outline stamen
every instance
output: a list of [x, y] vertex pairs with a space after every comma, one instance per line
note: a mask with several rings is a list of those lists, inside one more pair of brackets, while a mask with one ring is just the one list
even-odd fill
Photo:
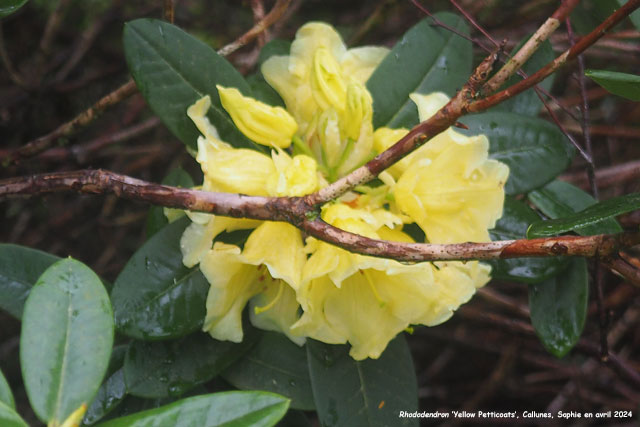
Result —
[[273, 300], [266, 305], [261, 307], [254, 307], [254, 310], [255, 314], [260, 314], [270, 309], [275, 305], [282, 295], [284, 287], [284, 284], [282, 280], [279, 281], [279, 286], [277, 294]]

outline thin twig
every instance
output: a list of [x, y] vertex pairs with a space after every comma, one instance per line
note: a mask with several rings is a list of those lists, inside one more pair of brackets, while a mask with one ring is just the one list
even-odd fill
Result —
[[218, 50], [218, 54], [225, 56], [230, 54], [245, 45], [259, 35], [266, 29], [276, 22], [284, 13], [292, 0], [277, 0], [270, 12], [259, 22], [248, 31], [233, 42], [225, 46]]
[[29, 85], [27, 83], [22, 77], [19, 72], [15, 69], [6, 49], [3, 32], [2, 22], [0, 22], [0, 57], [11, 80], [18, 86], [22, 88], [28, 88]]
[[36, 139], [15, 150], [2, 159], [2, 165], [7, 165], [35, 155], [49, 148], [60, 138], [68, 136], [75, 132], [79, 128], [91, 122], [101, 113], [107, 108], [118, 103], [124, 99], [132, 95], [136, 90], [136, 86], [133, 80], [129, 78], [129, 81], [101, 99], [88, 109], [83, 112], [70, 121], [61, 125], [52, 132]]
[[493, 92], [503, 85], [533, 54], [544, 41], [558, 28], [560, 24], [569, 14], [581, 0], [567, 0], [562, 2], [559, 7], [522, 47], [518, 51], [505, 66], [494, 75], [483, 87], [483, 92], [488, 94]]
[[176, 0], [164, 0], [163, 5], [163, 14], [164, 18], [167, 22], [174, 23], [175, 15], [174, 4]]
[[375, 26], [377, 22], [384, 18], [384, 14], [387, 9], [391, 6], [397, 2], [397, 0], [380, 0], [377, 4], [374, 9], [364, 22], [358, 28], [354, 33], [349, 39], [347, 44], [352, 46], [360, 42], [369, 31]]

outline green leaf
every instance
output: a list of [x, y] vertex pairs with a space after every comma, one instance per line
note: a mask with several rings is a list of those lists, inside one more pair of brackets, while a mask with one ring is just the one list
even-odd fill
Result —
[[593, 80], [608, 91], [614, 94], [633, 101], [640, 101], [640, 75], [636, 75], [618, 72], [603, 70], [586, 70], [585, 75]]
[[[559, 273], [566, 265], [566, 259], [561, 257], [541, 258], [530, 257], [487, 261], [492, 267], [491, 277], [504, 280], [514, 280], [526, 283], [536, 283], [549, 278]], [[492, 240], [512, 240], [525, 238], [527, 229], [530, 223], [541, 219], [538, 215], [524, 203], [510, 197], [506, 197], [502, 216], [490, 234]]]
[[[416, 92], [426, 94], [438, 91], [451, 96], [465, 83], [471, 72], [472, 49], [469, 41], [447, 30], [433, 27], [430, 19], [425, 18], [406, 32], [402, 38], [379, 65], [366, 83], [372, 96], [374, 113], [373, 118], [374, 127], [388, 126], [394, 128], [411, 127], [419, 122], [417, 108], [409, 98], [410, 94]], [[435, 17], [466, 35], [470, 31], [463, 18], [449, 13], [440, 13]]]
[[2, 0], [0, 3], [0, 18], [7, 16], [15, 12], [27, 3], [28, 0]]
[[575, 231], [580, 234], [585, 235], [608, 233], [616, 233], [621, 231], [619, 225], [609, 222], [602, 225], [602, 222], [609, 221], [612, 217], [636, 210], [640, 208], [640, 193], [633, 193], [627, 195], [614, 198], [593, 205], [574, 214], [555, 219], [544, 221], [539, 221], [530, 225], [527, 235], [529, 238], [550, 236], [570, 231]]
[[[557, 218], [566, 217], [596, 204], [597, 202], [592, 196], [577, 187], [563, 181], [555, 180], [543, 187], [528, 194], [528, 199], [548, 217], [553, 219]], [[609, 218], [594, 225], [578, 228], [573, 231], [581, 235], [612, 234], [624, 231], [614, 218]]]
[[529, 302], [532, 325], [545, 348], [556, 357], [563, 357], [577, 343], [583, 330], [586, 316], [588, 300], [588, 276], [586, 260], [582, 258], [572, 258], [569, 262], [569, 267], [562, 273], [555, 277], [541, 283], [529, 286]]
[[11, 244], [0, 244], [0, 307], [17, 319], [21, 319], [24, 303], [31, 289], [41, 274], [51, 265], [61, 258], [38, 250]]
[[134, 341], [130, 346], [125, 359], [124, 368], [125, 382], [129, 393], [136, 396], [150, 398], [155, 398], [180, 395], [199, 384], [209, 381], [232, 363], [248, 350], [255, 343], [255, 337], [247, 333], [242, 343], [237, 343], [218, 341], [203, 333], [197, 333], [176, 341], [148, 342]]
[[[636, 29], [640, 30], [640, 10], [635, 11], [629, 15], [629, 18], [633, 24], [636, 28]], [[618, 0], [618, 4], [621, 6], [625, 4], [628, 0]]]
[[307, 363], [307, 357], [305, 349], [296, 345], [281, 333], [265, 332], [251, 350], [222, 373], [223, 378], [238, 389], [249, 390], [265, 390], [274, 392], [290, 398], [292, 408], [307, 410], [315, 410]]
[[261, 73], [256, 73], [247, 77], [247, 81], [251, 88], [254, 98], [271, 106], [276, 106], [285, 107], [284, 102], [280, 96], [266, 81]]
[[34, 286], [25, 304], [20, 342], [20, 356], [23, 378], [31, 406], [41, 421], [60, 423], [83, 403], [88, 404], [98, 389], [107, 368], [113, 342], [113, 314], [107, 293], [101, 281], [93, 271], [78, 261], [69, 258], [58, 261], [45, 271]]
[[101, 425], [101, 427], [140, 427], [163, 426], [198, 427], [204, 426], [211, 427], [217, 426], [234, 427], [273, 426], [283, 417], [287, 410], [289, 403], [288, 399], [272, 393], [255, 391], [251, 392], [237, 391], [231, 391], [187, 398], [159, 408], [145, 411], [109, 421]]
[[[152, 206], [147, 217], [147, 239], [154, 235], [158, 231], [169, 223], [167, 218], [164, 213], [164, 208], [159, 206]], [[180, 167], [178, 167], [169, 172], [169, 174], [160, 182], [164, 185], [186, 188], [190, 188], [195, 185], [192, 178], [185, 170]], [[172, 209], [172, 211], [180, 211], [177, 209]]]
[[123, 368], [124, 360], [128, 345], [115, 346], [112, 352], [109, 365], [107, 372], [107, 378], [102, 384], [93, 400], [89, 406], [83, 420], [83, 425], [91, 425], [103, 418], [116, 408], [122, 402], [126, 395], [126, 387], [124, 381], [124, 372]]
[[13, 408], [10, 407], [3, 402], [0, 402], [0, 424], [4, 427], [29, 427], [28, 425]]
[[506, 194], [517, 194], [527, 192], [543, 185], [562, 172], [569, 164], [573, 156], [573, 148], [566, 141], [564, 135], [552, 124], [542, 119], [508, 112], [489, 112], [466, 116], [460, 120], [470, 129], [459, 131], [468, 135], [484, 134], [488, 137], [490, 144], [489, 152], [491, 158], [501, 161], [509, 166], [510, 172], [505, 188]]
[[187, 268], [182, 263], [182, 254], [180, 248], [180, 239], [184, 230], [191, 221], [185, 217], [166, 226], [145, 243], [131, 258], [117, 278], [112, 291], [111, 296], [118, 331], [128, 336], [139, 339], [166, 339], [184, 336], [198, 329], [201, 325], [206, 313], [206, 299], [209, 288], [209, 284], [198, 268]]
[[[502, 111], [511, 112], [528, 116], [537, 116], [543, 106], [542, 102], [532, 88], [520, 94], [497, 105], [490, 111]], [[540, 45], [536, 51], [522, 68], [528, 75], [531, 75], [556, 58], [550, 42], [547, 40]], [[537, 85], [546, 90], [550, 90], [553, 83], [554, 73]], [[513, 75], [501, 89], [508, 87], [522, 80], [522, 76]], [[527, 42], [531, 35], [528, 35], [512, 50], [512, 54], [516, 52]]]
[[315, 402], [321, 425], [328, 426], [418, 426], [418, 421], [414, 418], [399, 418], [399, 411], [415, 412], [418, 406], [417, 383], [410, 352], [403, 335], [399, 335], [390, 343], [378, 360], [355, 361], [349, 355], [349, 345], [330, 345], [308, 339], [306, 344], [309, 369]]
[[250, 89], [240, 73], [229, 63], [215, 52], [212, 48], [173, 25], [159, 20], [145, 18], [125, 23], [123, 39], [126, 61], [140, 91], [153, 111], [178, 138], [193, 150], [197, 150], [197, 138], [199, 134], [195, 126], [186, 114], [187, 108], [203, 96], [210, 94], [212, 105], [208, 113], [209, 120], [216, 126], [222, 140], [234, 146], [265, 150], [248, 139], [236, 128], [231, 119], [221, 105], [215, 84], [238, 88], [246, 97], [251, 95]]
[[5, 377], [0, 370], [0, 403], [3, 403], [9, 407], [15, 410], [15, 403], [13, 395], [10, 387]]
[[288, 40], [278, 39], [273, 39], [268, 42], [264, 45], [260, 51], [258, 59], [258, 65], [261, 67], [264, 62], [268, 59], [273, 56], [284, 56], [289, 55], [292, 43], [292, 42]]

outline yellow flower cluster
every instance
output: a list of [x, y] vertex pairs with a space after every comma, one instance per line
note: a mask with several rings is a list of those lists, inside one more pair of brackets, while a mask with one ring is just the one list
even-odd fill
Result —
[[[251, 322], [259, 328], [282, 332], [299, 345], [308, 337], [328, 343], [350, 343], [353, 359], [378, 358], [391, 339], [413, 324], [436, 325], [446, 320], [489, 279], [489, 266], [475, 262], [442, 262], [407, 265], [399, 262], [354, 254], [312, 238], [303, 239], [301, 232], [289, 224], [188, 213], [192, 221], [181, 240], [185, 266], [199, 265], [211, 285], [204, 328], [216, 339], [242, 341], [242, 312], [248, 303]], [[347, 50], [336, 31], [324, 23], [309, 23], [298, 31], [289, 56], [270, 57], [262, 66], [262, 74], [283, 98], [287, 108], [273, 107], [242, 95], [237, 89], [218, 86], [220, 101], [240, 131], [253, 141], [272, 148], [270, 156], [249, 149], [237, 149], [220, 140], [216, 130], [205, 117], [211, 101], [207, 95], [189, 108], [188, 114], [200, 131], [197, 159], [204, 173], [203, 189], [266, 196], [299, 196], [310, 194], [361, 165], [406, 134], [407, 129], [372, 128], [372, 99], [364, 84], [388, 51], [384, 48], [366, 47]], [[443, 243], [489, 240], [488, 231], [501, 215], [508, 169], [505, 165], [487, 158], [488, 141], [485, 136], [467, 137], [450, 129], [380, 175], [379, 186], [363, 186], [322, 207], [322, 219], [339, 228], [372, 238], [413, 243], [413, 239], [402, 231], [403, 225], [415, 223], [424, 231], [428, 242]], [[448, 100], [444, 94], [412, 95], [423, 121]], [[243, 247], [215, 241], [220, 232], [253, 229]]]

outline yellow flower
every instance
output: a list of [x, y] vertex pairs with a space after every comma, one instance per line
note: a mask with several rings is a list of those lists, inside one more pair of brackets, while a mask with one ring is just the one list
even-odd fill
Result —
[[295, 120], [287, 111], [280, 107], [273, 107], [249, 97], [245, 97], [236, 88], [226, 88], [216, 85], [222, 105], [231, 117], [234, 123], [242, 133], [255, 142], [263, 145], [282, 148], [287, 148], [291, 143], [293, 137], [298, 130], [298, 126]]
[[[303, 270], [302, 285], [297, 294], [304, 313], [291, 328], [293, 333], [307, 336], [328, 343], [351, 343], [351, 357], [357, 360], [379, 357], [391, 339], [412, 324], [435, 325], [447, 320], [461, 303], [468, 301], [476, 289], [487, 282], [489, 268], [476, 262], [463, 264], [458, 262], [436, 263], [436, 267], [429, 263], [405, 265], [398, 262], [354, 254], [328, 244], [310, 239], [307, 250], [312, 253]], [[409, 236], [387, 226], [397, 223], [398, 219], [393, 219], [387, 211], [355, 209], [339, 203], [324, 209], [322, 218], [340, 228], [369, 237], [408, 242], [413, 241]]]
[[[482, 242], [489, 241], [488, 229], [493, 228], [497, 219], [501, 217], [504, 198], [504, 185], [508, 176], [508, 167], [500, 162], [488, 159], [489, 142], [485, 135], [466, 137], [451, 128], [432, 139], [409, 157], [410, 164], [399, 178], [394, 190], [395, 201], [400, 209], [411, 217], [422, 229], [431, 243], [450, 243], [470, 241]], [[423, 120], [436, 109], [433, 105], [443, 104], [441, 94], [425, 96], [411, 96], [417, 103]], [[432, 103], [434, 97], [441, 99]]]
[[262, 66], [262, 72], [265, 78], [281, 95], [289, 111], [295, 118], [300, 128], [300, 134], [306, 144], [328, 172], [328, 177], [331, 182], [371, 159], [373, 152], [372, 99], [364, 84], [374, 69], [389, 51], [385, 48], [365, 47], [347, 50], [340, 37], [331, 26], [320, 23], [309, 23], [298, 31], [289, 56], [277, 56], [269, 58]]
[[[407, 264], [352, 253], [312, 238], [303, 239], [302, 233], [291, 224], [230, 218], [187, 212], [192, 222], [182, 235], [181, 246], [185, 266], [198, 265], [210, 284], [204, 329], [218, 340], [242, 341], [242, 312], [248, 304], [253, 326], [283, 333], [300, 346], [307, 336], [327, 343], [350, 343], [353, 359], [377, 358], [396, 335], [413, 324], [432, 326], [443, 322], [489, 280], [490, 267], [476, 262], [446, 262]], [[253, 141], [272, 147], [271, 155], [233, 147], [219, 139], [219, 134], [205, 116], [211, 102], [206, 96], [189, 108], [188, 114], [200, 131], [197, 158], [204, 174], [203, 190], [266, 196], [304, 196], [346, 174], [405, 136], [407, 129], [372, 128], [373, 100], [364, 83], [388, 51], [383, 48], [366, 47], [347, 50], [339, 35], [327, 24], [311, 23], [299, 29], [289, 55], [269, 58], [261, 67], [264, 77], [283, 97], [288, 110], [269, 106], [243, 95], [236, 89], [217, 86], [222, 104], [238, 128]], [[380, 175], [377, 185], [361, 186], [322, 208], [321, 218], [336, 227], [370, 238], [404, 242], [414, 242], [402, 229], [405, 224], [418, 223], [430, 242], [484, 241], [501, 212], [508, 170], [505, 165], [487, 158], [488, 142], [485, 136], [467, 137], [450, 128]], [[429, 95], [411, 94], [422, 121], [436, 112], [449, 98], [438, 93]], [[220, 242], [219, 234], [244, 229], [252, 230], [243, 247]], [[293, 142], [292, 153], [284, 150]]]

